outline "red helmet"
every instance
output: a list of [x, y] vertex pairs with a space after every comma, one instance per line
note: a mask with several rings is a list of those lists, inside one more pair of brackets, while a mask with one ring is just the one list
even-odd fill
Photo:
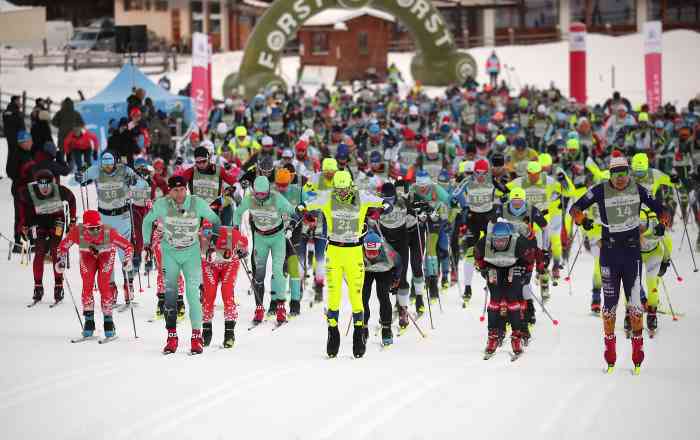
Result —
[[295, 146], [296, 151], [299, 152], [306, 151], [308, 147], [308, 142], [302, 139], [297, 142]]
[[156, 171], [160, 171], [159, 172], [163, 170], [165, 166], [163, 159], [159, 158], [156, 158], [153, 162], [153, 167]]
[[102, 225], [101, 221], [101, 217], [99, 212], [95, 210], [88, 210], [83, 213], [83, 225], [87, 227], [98, 227]]
[[489, 164], [487, 160], [483, 159], [479, 159], [474, 165], [474, 172], [477, 173], [484, 173], [488, 172], [489, 168]]
[[133, 118], [137, 116], [141, 117], [141, 110], [137, 107], [133, 107], [135, 108], [132, 108], [129, 114], [130, 117]]

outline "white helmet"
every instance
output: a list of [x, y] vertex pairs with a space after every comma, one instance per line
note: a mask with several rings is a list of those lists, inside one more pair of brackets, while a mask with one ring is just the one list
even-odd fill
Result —
[[467, 173], [472, 174], [474, 171], [475, 162], [473, 161], [465, 161], [464, 164], [464, 172]]
[[537, 113], [541, 114], [545, 114], [547, 110], [546, 106], [543, 104], [539, 104], [537, 108]]
[[229, 108], [233, 107], [234, 103], [233, 99], [230, 98], [226, 98], [224, 102], [225, 107]]
[[215, 150], [214, 144], [209, 140], [205, 140], [200, 143], [200, 146], [206, 148], [210, 155], [213, 155]]
[[439, 151], [439, 147], [436, 141], [432, 140], [427, 143], [426, 148], [426, 153], [429, 154], [437, 154]]
[[416, 116], [418, 115], [418, 107], [415, 105], [411, 105], [409, 108], [409, 115]]
[[269, 136], [263, 136], [261, 143], [264, 146], [270, 146], [274, 144], [274, 143], [273, 139]]
[[219, 122], [216, 127], [216, 130], [218, 134], [223, 136], [224, 135], [229, 131], [227, 124], [224, 122]]

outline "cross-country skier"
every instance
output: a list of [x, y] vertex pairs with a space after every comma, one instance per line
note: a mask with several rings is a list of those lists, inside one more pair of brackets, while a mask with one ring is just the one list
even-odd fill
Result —
[[113, 291], [110, 285], [116, 249], [120, 249], [125, 255], [124, 269], [130, 271], [132, 258], [132, 246], [126, 238], [120, 235], [118, 231], [110, 226], [102, 223], [99, 211], [90, 210], [83, 212], [83, 223], [72, 225], [67, 235], [60, 243], [58, 253], [58, 261], [55, 266], [56, 270], [62, 273], [65, 269], [65, 258], [71, 246], [78, 244], [80, 255], [80, 270], [82, 281], [82, 297], [83, 313], [85, 320], [82, 338], [92, 338], [95, 328], [93, 287], [95, 283], [95, 276], [101, 299], [101, 307], [104, 319], [104, 338], [113, 338], [116, 334], [112, 317]]
[[[33, 266], [34, 282], [35, 280], [33, 299], [34, 304], [41, 301], [44, 293], [43, 284], [44, 262], [47, 253], [49, 252], [53, 266], [57, 261], [57, 248], [64, 234], [67, 222], [71, 225], [76, 222], [76, 199], [70, 190], [64, 186], [54, 183], [54, 175], [49, 169], [41, 169], [35, 173], [35, 181], [19, 191], [19, 226], [22, 233], [25, 237], [29, 237], [30, 231], [35, 243]], [[54, 270], [54, 301], [58, 304], [63, 298], [63, 276]], [[64, 208], [64, 202], [68, 202], [68, 214]]]
[[202, 273], [199, 240], [199, 228], [201, 219], [205, 219], [215, 226], [220, 225], [220, 220], [203, 199], [187, 193], [187, 184], [184, 178], [176, 175], [171, 177], [168, 183], [170, 190], [169, 195], [156, 200], [151, 211], [144, 218], [144, 246], [149, 247], [153, 223], [158, 219], [163, 223], [164, 236], [161, 245], [166, 289], [164, 313], [167, 332], [167, 342], [163, 350], [164, 354], [175, 353], [178, 344], [177, 325], [177, 302], [178, 276], [182, 272], [185, 279], [190, 321], [192, 326], [191, 353], [198, 354], [203, 352], [201, 333], [202, 321], [202, 311], [199, 287], [202, 280]]

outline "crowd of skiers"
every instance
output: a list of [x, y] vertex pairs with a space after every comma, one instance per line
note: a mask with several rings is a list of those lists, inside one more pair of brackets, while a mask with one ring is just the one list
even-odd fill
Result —
[[[669, 227], [685, 228], [691, 216], [700, 223], [700, 95], [679, 110], [673, 106], [632, 108], [618, 93], [602, 105], [589, 106], [564, 98], [557, 89], [509, 91], [506, 86], [469, 84], [447, 88], [442, 96], [431, 98], [418, 85], [401, 97], [397, 87], [322, 88], [312, 96], [299, 89], [261, 93], [248, 101], [232, 95], [211, 113], [208, 130], [194, 132], [174, 154], [191, 151], [172, 162], [156, 153], [140, 120], [148, 110], [143, 95], [129, 97], [129, 116], [116, 123], [107, 150], [73, 159], [78, 165], [72, 183], [80, 186], [83, 221], [78, 223], [75, 195], [56, 180], [61, 173], [34, 160], [33, 175], [18, 193], [18, 241], [30, 236], [35, 250], [35, 303], [42, 299], [43, 262], [47, 253], [55, 264], [55, 300], [60, 302], [68, 249], [78, 244], [82, 279], [83, 340], [95, 337], [93, 285], [100, 290], [105, 337], [116, 337], [111, 313], [119, 295], [112, 265], [118, 255], [123, 271], [124, 308], [133, 303], [134, 279], [157, 269], [157, 319], [164, 319], [168, 337], [163, 353], [174, 353], [178, 346], [177, 322], [188, 312], [192, 327], [191, 353], [201, 353], [212, 341], [213, 306], [220, 286], [225, 318], [224, 347], [233, 347], [238, 316], [234, 291], [240, 270], [249, 278], [256, 306], [250, 328], [269, 320], [281, 326], [302, 312], [302, 300], [314, 304], [326, 297], [327, 355], [338, 355], [341, 294], [345, 283], [352, 310], [353, 356], [363, 357], [369, 335], [370, 299], [373, 288], [378, 297], [380, 342], [386, 346], [424, 315], [451, 286], [458, 286], [466, 308], [472, 297], [474, 271], [484, 278], [488, 334], [484, 358], [492, 357], [509, 332], [513, 360], [522, 354], [536, 321], [535, 302], [543, 309], [566, 264], [573, 266], [576, 239], [596, 258], [591, 289], [591, 313], [603, 316], [604, 358], [610, 369], [616, 364], [615, 320], [621, 289], [625, 297], [625, 331], [633, 346], [632, 359], [637, 372], [643, 360], [643, 327], [653, 336], [658, 328], [659, 286], [672, 261]], [[94, 184], [98, 207], [90, 208], [86, 189]], [[32, 148], [25, 132], [15, 138], [21, 150]]]

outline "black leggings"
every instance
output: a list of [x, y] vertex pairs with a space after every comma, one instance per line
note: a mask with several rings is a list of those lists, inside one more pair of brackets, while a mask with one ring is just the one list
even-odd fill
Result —
[[376, 291], [380, 304], [380, 323], [383, 325], [390, 325], [392, 321], [392, 307], [389, 298], [389, 290], [392, 280], [392, 271], [380, 272], [371, 272], [365, 271], [363, 290], [364, 322], [366, 326], [370, 317], [369, 301], [371, 294], [373, 281], [376, 281]]

